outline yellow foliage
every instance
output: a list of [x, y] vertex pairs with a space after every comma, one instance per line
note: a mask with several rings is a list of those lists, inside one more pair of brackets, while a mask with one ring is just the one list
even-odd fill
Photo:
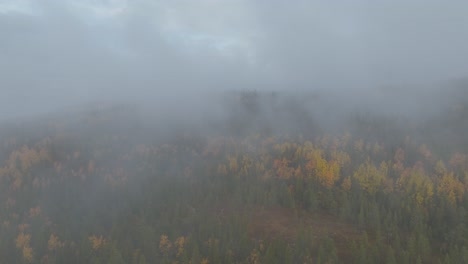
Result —
[[48, 242], [48, 249], [51, 251], [55, 250], [64, 246], [64, 243], [60, 241], [56, 235], [52, 234], [51, 234], [49, 239]]
[[231, 156], [228, 157], [229, 166], [229, 170], [232, 172], [237, 172], [238, 170], [238, 166], [237, 157]]
[[426, 206], [430, 204], [432, 200], [433, 194], [433, 183], [429, 176], [425, 172], [422, 166], [416, 166], [410, 169], [405, 169], [398, 180], [399, 189], [414, 199], [419, 206]]
[[321, 154], [321, 151], [316, 149], [311, 149], [309, 153], [306, 155], [306, 159], [308, 160], [305, 167], [308, 173], [310, 174], [314, 172], [318, 165], [317, 163], [323, 160], [324, 161]]
[[33, 258], [33, 251], [31, 247], [27, 246], [25, 247], [23, 247], [22, 251], [23, 259], [27, 262], [32, 262]]
[[468, 170], [466, 170], [462, 173], [464, 174], [463, 181], [465, 185], [465, 189], [468, 189]]
[[178, 237], [174, 243], [177, 248], [177, 254], [176, 252], [177, 257], [181, 256], [184, 252], [184, 247], [187, 240], [188, 239], [183, 236], [179, 237]]
[[172, 245], [167, 235], [161, 235], [160, 239], [159, 248], [162, 253], [166, 255], [169, 254], [170, 251], [172, 247]]
[[293, 150], [297, 147], [297, 145], [292, 143], [287, 142], [283, 142], [285, 143], [279, 144], [274, 145], [273, 149], [278, 152], [280, 156], [284, 156], [288, 151]]
[[22, 250], [23, 259], [27, 262], [32, 262], [33, 258], [33, 251], [31, 247], [30, 248], [30, 243], [31, 235], [29, 234], [24, 234], [22, 231], [18, 236], [15, 241], [16, 243], [16, 247], [21, 250]]
[[258, 264], [259, 262], [259, 253], [257, 249], [255, 249], [257, 248], [253, 249], [248, 258], [248, 263], [254, 264]]
[[437, 161], [437, 162], [435, 166], [435, 170], [437, 174], [441, 176], [442, 175], [446, 174], [447, 172], [446, 166], [445, 165], [443, 161], [441, 160]]
[[380, 153], [381, 151], [382, 153], [383, 148], [380, 144], [376, 143], [375, 143], [373, 147], [373, 154], [376, 155]]
[[51, 234], [49, 239], [48, 242], [48, 249], [52, 251], [53, 250], [57, 248], [58, 242], [58, 237], [53, 234]]
[[336, 182], [339, 178], [341, 168], [340, 163], [342, 162], [343, 164], [347, 162], [347, 157], [341, 153], [335, 153], [335, 156], [339, 158], [341, 161], [333, 160], [328, 161], [322, 157], [322, 154], [320, 150], [313, 150], [307, 154], [307, 158], [308, 162], [306, 163], [305, 168], [309, 176], [315, 176], [320, 183], [327, 188], [331, 188]]
[[300, 146], [297, 146], [296, 150], [294, 154], [294, 156], [296, 161], [302, 159], [302, 158], [304, 155], [304, 148]]
[[369, 161], [365, 163], [360, 165], [358, 169], [355, 172], [353, 176], [358, 182], [363, 189], [370, 194], [375, 194], [378, 189], [382, 184], [383, 181], [386, 177], [388, 169], [387, 165], [383, 161], [379, 169]]
[[351, 158], [350, 157], [346, 152], [340, 151], [334, 151], [331, 156], [333, 160], [336, 160], [341, 168], [343, 166], [350, 163], [351, 162]]
[[22, 178], [30, 172], [31, 167], [45, 160], [49, 160], [49, 156], [47, 152], [43, 148], [39, 151], [30, 148], [26, 146], [24, 146], [12, 152], [6, 161], [4, 167], [0, 169], [0, 176], [8, 175], [12, 180], [11, 188], [14, 190], [17, 190], [22, 187], [23, 183], [23, 179]]
[[314, 146], [312, 142], [310, 141], [305, 141], [303, 145], [303, 153], [309, 152], [314, 150]]
[[242, 162], [241, 173], [243, 176], [247, 176], [249, 172], [253, 165], [253, 161], [252, 160], [248, 155], [244, 155], [242, 158]]
[[201, 264], [209, 264], [209, 262], [207, 258], [203, 258], [201, 261]]
[[454, 177], [453, 173], [446, 173], [441, 179], [438, 186], [438, 192], [442, 194], [442, 193], [446, 195], [451, 203], [455, 205], [456, 201], [461, 201], [463, 197], [465, 189], [463, 184], [455, 177]]

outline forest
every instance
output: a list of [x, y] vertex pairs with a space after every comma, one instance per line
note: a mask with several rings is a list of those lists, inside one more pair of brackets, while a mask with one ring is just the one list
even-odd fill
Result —
[[239, 263], [468, 263], [468, 107], [468, 97], [462, 88], [446, 106], [415, 119], [388, 113], [358, 110], [336, 115], [319, 111], [325, 107], [315, 96], [290, 96], [279, 93], [239, 92], [227, 94], [222, 100], [225, 107], [222, 118], [195, 121], [199, 124], [157, 121], [151, 113], [143, 113], [136, 107], [126, 105], [94, 106], [73, 113], [51, 114], [35, 118], [4, 121], [0, 130], [0, 263], [176, 263], [180, 264]]

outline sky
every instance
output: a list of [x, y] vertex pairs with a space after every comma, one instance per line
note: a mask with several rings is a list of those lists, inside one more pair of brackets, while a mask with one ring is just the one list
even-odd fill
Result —
[[27, 115], [95, 101], [137, 101], [172, 105], [203, 104], [202, 91], [250, 90], [301, 91], [327, 90], [348, 96], [361, 96], [377, 91], [383, 87], [419, 87], [430, 83], [466, 77], [468, 72], [468, 21], [466, 1], [404, 0], [381, 1], [361, 0], [350, 1], [304, 0], [285, 1], [275, 0], [59, 0], [0, 0], [0, 116]]

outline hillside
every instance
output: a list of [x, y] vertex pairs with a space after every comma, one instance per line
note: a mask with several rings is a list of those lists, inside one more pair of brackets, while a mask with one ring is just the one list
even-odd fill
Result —
[[364, 111], [325, 113], [326, 103], [313, 96], [296, 97], [250, 92], [230, 95], [223, 99], [224, 113], [209, 119], [185, 119], [161, 120], [149, 112], [141, 112], [132, 106], [91, 107], [87, 110], [6, 122], [0, 131], [0, 263], [328, 263], [468, 263], [468, 141], [465, 134], [468, 123], [467, 107], [463, 100], [455, 102], [436, 115], [425, 116], [417, 120], [389, 114]]

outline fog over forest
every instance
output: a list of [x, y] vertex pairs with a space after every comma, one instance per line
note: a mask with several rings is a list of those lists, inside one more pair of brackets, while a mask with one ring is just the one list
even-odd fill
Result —
[[170, 111], [189, 112], [212, 101], [213, 95], [221, 92], [249, 90], [286, 92], [292, 94], [302, 92], [326, 92], [339, 101], [336, 105], [351, 104], [365, 104], [379, 109], [383, 102], [390, 108], [397, 104], [416, 109], [421, 97], [424, 104], [441, 98], [431, 90], [445, 89], [447, 84], [465, 78], [468, 68], [463, 55], [468, 53], [468, 20], [464, 11], [468, 6], [464, 1], [394, 1], [383, 3], [361, 1], [337, 4], [326, 1], [297, 1], [293, 3], [278, 1], [164, 1], [80, 1], [66, 0], [16, 1], [1, 0], [0, 7], [1, 58], [0, 62], [2, 95], [1, 110], [3, 118], [52, 111], [93, 102], [124, 102], [171, 107]]
[[468, 62], [468, 1], [406, 0], [380, 1], [268, 0], [0, 0], [0, 263], [354, 263], [468, 263]]

